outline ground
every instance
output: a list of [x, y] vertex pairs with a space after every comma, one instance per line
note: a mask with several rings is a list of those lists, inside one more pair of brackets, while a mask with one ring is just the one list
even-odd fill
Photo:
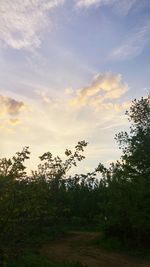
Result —
[[145, 261], [141, 259], [136, 259], [132, 257], [127, 256], [127, 255], [114, 252], [109, 252], [99, 247], [94, 246], [91, 241], [96, 238], [97, 238], [99, 234], [95, 232], [76, 232], [70, 232], [66, 237], [62, 238], [58, 241], [48, 244], [43, 245], [40, 249], [40, 254], [47, 256], [51, 260], [63, 262], [61, 261], [78, 261], [88, 267], [150, 267], [150, 261]]

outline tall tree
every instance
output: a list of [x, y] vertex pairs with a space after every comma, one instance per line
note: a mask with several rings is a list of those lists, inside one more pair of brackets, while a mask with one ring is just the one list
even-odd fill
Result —
[[120, 148], [124, 151], [121, 157], [121, 160], [116, 163], [111, 164], [111, 167], [107, 170], [102, 168], [105, 184], [105, 196], [106, 200], [103, 215], [104, 228], [106, 233], [110, 235], [116, 236], [125, 242], [130, 242], [134, 240], [136, 244], [142, 244], [150, 243], [149, 234], [150, 236], [150, 223], [149, 225], [150, 217], [150, 96], [138, 100], [134, 100], [130, 108], [126, 113], [129, 117], [131, 124], [129, 133], [125, 132], [121, 132], [115, 136]]

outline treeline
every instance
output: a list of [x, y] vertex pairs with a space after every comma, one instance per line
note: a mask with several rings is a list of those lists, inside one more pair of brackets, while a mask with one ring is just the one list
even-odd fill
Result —
[[25, 161], [30, 155], [29, 148], [25, 147], [22, 152], [18, 152], [12, 159], [8, 159], [4, 158], [0, 160], [0, 244], [1, 254], [8, 250], [25, 243], [29, 241], [31, 234], [37, 235], [46, 227], [50, 228], [57, 223], [65, 222], [67, 224], [76, 224], [99, 226], [104, 232], [106, 237], [114, 237], [121, 241], [123, 244], [141, 247], [148, 247], [150, 244], [150, 95], [148, 97], [133, 101], [130, 110], [126, 113], [131, 124], [129, 133], [125, 132], [121, 132], [115, 137], [122, 151], [122, 155], [120, 160], [106, 168], [101, 164], [91, 173], [69, 176], [67, 174], [71, 167], [77, 165], [77, 163], [84, 159], [83, 153], [87, 143], [84, 141], [79, 142], [73, 151], [68, 149], [65, 151], [66, 159], [64, 162], [60, 157], [53, 157], [50, 152], [45, 153], [40, 157], [41, 163], [38, 167], [38, 171], [33, 171], [30, 177], [27, 176], [24, 165]]

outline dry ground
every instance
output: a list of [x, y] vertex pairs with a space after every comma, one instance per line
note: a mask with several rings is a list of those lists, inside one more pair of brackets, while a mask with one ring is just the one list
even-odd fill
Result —
[[78, 261], [88, 267], [150, 267], [150, 261], [145, 262], [141, 260], [130, 257], [123, 254], [105, 251], [104, 249], [96, 247], [90, 244], [90, 241], [98, 236], [98, 233], [92, 232], [71, 232], [68, 236], [50, 244], [43, 245], [40, 250], [40, 254], [47, 256], [51, 260], [63, 262], [61, 261]]

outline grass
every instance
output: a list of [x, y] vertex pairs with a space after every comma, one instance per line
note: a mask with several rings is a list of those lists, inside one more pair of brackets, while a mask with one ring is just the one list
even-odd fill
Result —
[[27, 241], [32, 244], [36, 243], [40, 245], [40, 244], [50, 242], [48, 241], [53, 241], [66, 235], [66, 230], [62, 227], [55, 225], [57, 226], [44, 227], [46, 228], [40, 229], [40, 233], [38, 233], [38, 231], [33, 233], [29, 236], [28, 237]]
[[77, 262], [69, 262], [71, 263], [63, 262], [64, 263], [52, 262], [47, 259], [47, 258], [37, 254], [31, 252], [24, 255], [19, 259], [15, 261], [15, 260], [10, 262], [9, 261], [7, 265], [4, 266], [11, 267], [82, 267], [84, 266]]
[[[4, 243], [0, 245], [0, 266], [9, 266], [16, 267], [33, 266], [56, 267], [54, 266], [64, 267], [62, 264], [62, 266], [51, 264], [46, 260], [48, 259], [40, 259], [40, 256], [37, 256], [36, 252], [38, 251], [38, 247], [42, 245], [53, 241], [58, 239], [62, 237], [66, 234], [64, 229], [60, 226], [58, 225], [54, 225], [56, 226], [43, 227], [39, 229], [35, 228], [32, 232], [30, 231], [23, 232], [15, 236], [15, 239], [13, 235], [10, 238], [6, 239]], [[34, 264], [34, 261], [37, 262], [39, 261], [41, 263], [43, 260], [44, 264], [45, 265], [38, 265]], [[17, 264], [17, 261], [11, 259], [16, 259], [21, 259], [21, 262]], [[9, 264], [9, 265], [4, 264], [9, 261], [7, 260], [10, 259]], [[25, 255], [22, 258], [21, 255]], [[28, 253], [26, 252], [31, 251]], [[30, 263], [31, 260], [31, 265]], [[67, 267], [69, 266], [64, 266]]]
[[135, 244], [133, 247], [133, 244], [125, 244], [118, 239], [114, 237], [106, 237], [105, 235], [101, 235], [95, 239], [91, 241], [90, 240], [90, 245], [91, 244], [98, 247], [102, 248], [108, 251], [122, 253], [130, 256], [133, 257], [144, 259], [150, 259], [150, 248], [146, 249], [139, 247], [135, 247]]

